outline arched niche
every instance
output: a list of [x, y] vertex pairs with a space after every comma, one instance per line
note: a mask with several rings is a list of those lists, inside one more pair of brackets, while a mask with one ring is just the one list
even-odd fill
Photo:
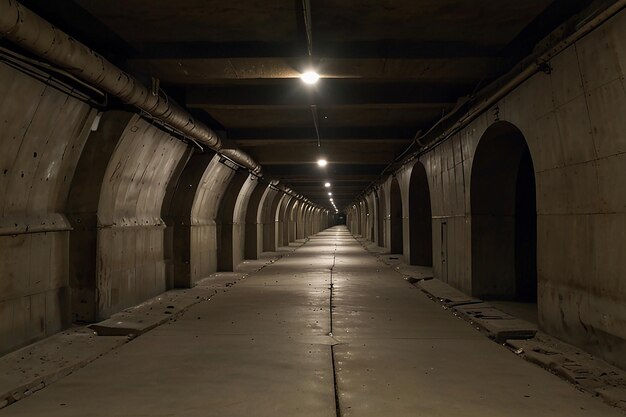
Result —
[[377, 245], [381, 247], [385, 247], [386, 225], [386, 215], [387, 211], [385, 193], [383, 187], [377, 189], [375, 193], [376, 197], [376, 201], [378, 205], [378, 218], [377, 222], [378, 232], [378, 236]]
[[390, 244], [391, 242], [390, 251], [393, 254], [403, 254], [403, 227], [402, 204], [401, 192], [398, 180], [393, 176], [391, 180], [390, 195]]
[[472, 293], [480, 298], [537, 302], [537, 227], [535, 174], [532, 158], [524, 136], [518, 128], [507, 122], [498, 122], [487, 129], [479, 141], [473, 160], [471, 179], [471, 229]]
[[428, 266], [433, 266], [432, 237], [432, 217], [430, 191], [426, 170], [423, 164], [418, 161], [412, 168], [409, 184], [409, 221], [410, 255], [409, 263], [413, 265]]

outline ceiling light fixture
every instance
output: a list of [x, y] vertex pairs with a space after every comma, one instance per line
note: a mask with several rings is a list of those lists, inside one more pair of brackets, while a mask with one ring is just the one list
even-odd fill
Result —
[[328, 162], [324, 159], [318, 159], [317, 163], [319, 167], [324, 167], [326, 166]]
[[319, 74], [314, 71], [307, 71], [300, 75], [301, 80], [306, 84], [310, 84], [310, 85], [314, 84], [318, 82], [320, 78]]
[[328, 182], [327, 182], [323, 185], [327, 188], [331, 186], [332, 185]]
[[332, 192], [329, 192], [328, 195], [331, 196], [332, 196]]

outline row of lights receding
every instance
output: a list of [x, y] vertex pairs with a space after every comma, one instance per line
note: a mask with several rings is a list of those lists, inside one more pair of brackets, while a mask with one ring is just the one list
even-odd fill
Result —
[[[318, 82], [320, 78], [319, 74], [314, 71], [308, 71], [303, 73], [300, 77], [303, 82], [310, 85], [314, 84]], [[320, 158], [317, 162], [318, 166], [323, 167], [327, 166], [328, 163], [326, 159]], [[336, 213], [338, 213], [338, 210], [336, 206], [332, 197], [332, 192], [328, 192], [329, 199], [334, 208]], [[327, 188], [331, 188], [331, 184], [328, 181], [323, 185]]]
[[[338, 210], [336, 206], [332, 197], [333, 193], [329, 191], [328, 193], [329, 199], [336, 213], [338, 213]], [[325, 188], [329, 188], [331, 187], [331, 183], [329, 182], [325, 182], [324, 185]]]

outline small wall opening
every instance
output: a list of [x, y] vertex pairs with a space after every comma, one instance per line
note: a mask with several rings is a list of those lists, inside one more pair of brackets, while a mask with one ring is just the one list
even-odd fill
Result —
[[472, 240], [472, 291], [474, 295], [485, 299], [514, 301], [534, 304], [536, 314], [537, 286], [537, 225], [535, 177], [532, 159], [525, 139], [520, 131], [510, 123], [498, 122], [487, 130], [480, 141], [474, 157], [471, 180]]
[[392, 179], [390, 195], [390, 213], [391, 217], [390, 219], [391, 243], [390, 252], [393, 254], [403, 254], [403, 237], [402, 204], [400, 187], [397, 180], [394, 176]]
[[431, 204], [429, 186], [425, 168], [422, 163], [417, 162], [412, 170], [409, 186], [409, 214], [410, 236], [410, 256], [409, 263], [413, 265], [428, 266], [432, 266], [432, 221]]

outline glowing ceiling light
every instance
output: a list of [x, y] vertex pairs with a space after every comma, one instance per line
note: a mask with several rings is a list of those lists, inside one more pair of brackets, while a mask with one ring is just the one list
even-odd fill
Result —
[[332, 185], [328, 182], [327, 182], [323, 185], [327, 188], [331, 186]]
[[330, 199], [331, 203], [333, 200], [331, 197]]
[[331, 196], [332, 196], [332, 192], [329, 192], [328, 195]]
[[319, 74], [313, 71], [308, 71], [300, 75], [301, 80], [305, 83], [308, 84], [314, 84], [318, 82], [320, 78]]
[[324, 159], [319, 159], [317, 162], [317, 163], [320, 167], [324, 167], [326, 166], [328, 162]]

